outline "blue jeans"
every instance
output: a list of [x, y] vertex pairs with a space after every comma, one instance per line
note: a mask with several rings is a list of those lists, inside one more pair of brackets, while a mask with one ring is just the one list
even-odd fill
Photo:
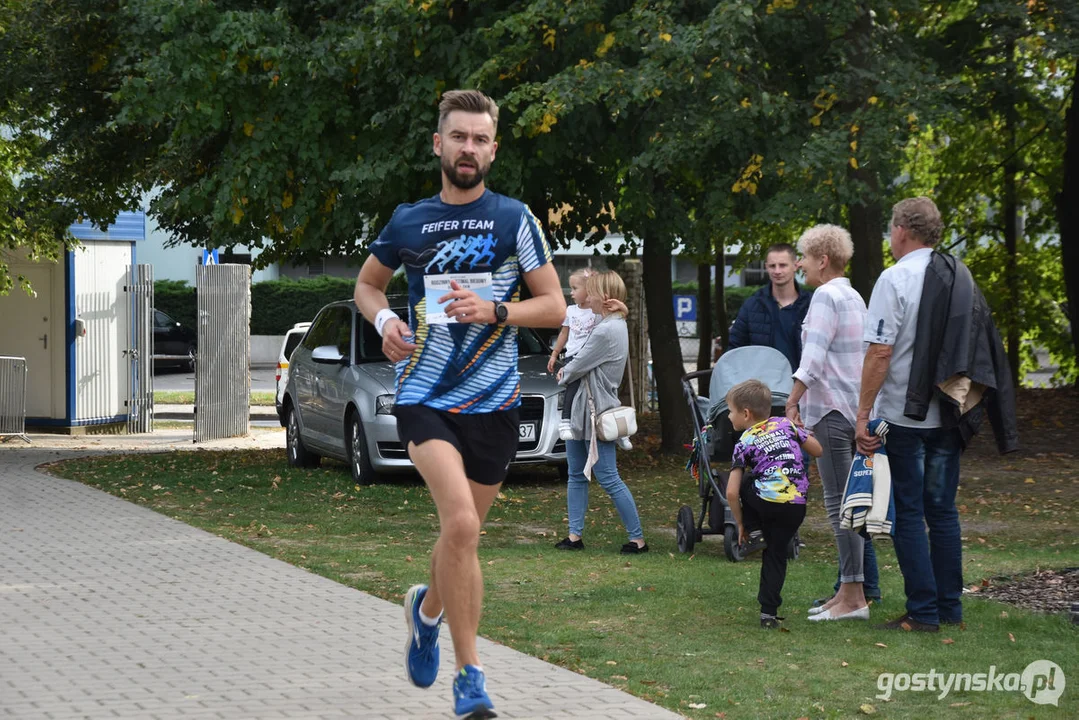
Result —
[[[613, 501], [631, 541], [643, 539], [643, 533], [634, 499], [630, 491], [618, 474], [616, 463], [616, 450], [614, 442], [597, 442], [599, 458], [592, 470], [597, 480]], [[581, 440], [568, 440], [566, 444], [568, 467], [568, 482], [567, 497], [570, 535], [583, 536], [585, 517], [588, 505], [588, 480], [582, 472], [587, 459], [589, 442]]]
[[895, 507], [894, 548], [904, 579], [907, 613], [915, 620], [926, 623], [959, 623], [962, 619], [962, 552], [959, 519], [955, 501], [959, 478], [961, 443], [959, 430], [908, 428], [891, 424], [887, 437], [886, 445], [891, 471]]

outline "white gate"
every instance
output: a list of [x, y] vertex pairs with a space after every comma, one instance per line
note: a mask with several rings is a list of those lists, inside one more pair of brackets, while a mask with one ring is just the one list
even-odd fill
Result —
[[201, 265], [196, 268], [196, 282], [198, 317], [198, 353], [195, 376], [195, 406], [194, 443], [220, 438], [242, 436], [248, 433], [250, 409], [250, 267], [238, 264]]
[[153, 316], [154, 294], [153, 266], [148, 264], [132, 265], [127, 271], [124, 289], [128, 296], [128, 307], [130, 315], [130, 347], [123, 352], [129, 362], [129, 397], [126, 403], [128, 411], [127, 432], [132, 433], [148, 433], [153, 431]]
[[25, 432], [26, 404], [26, 389], [27, 367], [25, 358], [4, 356], [0, 360], [0, 438], [19, 437], [29, 443], [30, 441]]

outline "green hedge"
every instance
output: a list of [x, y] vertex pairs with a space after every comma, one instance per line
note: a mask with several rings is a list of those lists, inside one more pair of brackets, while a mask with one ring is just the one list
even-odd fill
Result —
[[[252, 335], [282, 335], [297, 322], [310, 321], [322, 307], [331, 302], [352, 298], [355, 279], [326, 276], [320, 277], [302, 280], [282, 279], [256, 283], [251, 286], [252, 311], [250, 330]], [[196, 328], [197, 301], [195, 289], [184, 282], [163, 280], [155, 282], [155, 306], [186, 326]], [[387, 292], [392, 295], [408, 292], [404, 274], [393, 276]]]
[[[297, 322], [312, 320], [319, 310], [328, 303], [352, 297], [355, 281], [351, 278], [321, 276], [302, 280], [282, 279], [256, 283], [251, 286], [252, 316], [251, 333], [255, 335], [282, 335]], [[189, 328], [196, 328], [197, 301], [195, 288], [182, 281], [162, 280], [155, 282], [155, 307]], [[729, 321], [732, 322], [745, 299], [757, 290], [759, 286], [725, 287], [725, 302]], [[390, 295], [408, 293], [404, 274], [395, 274], [387, 291]], [[674, 283], [674, 293], [696, 295], [697, 283]]]

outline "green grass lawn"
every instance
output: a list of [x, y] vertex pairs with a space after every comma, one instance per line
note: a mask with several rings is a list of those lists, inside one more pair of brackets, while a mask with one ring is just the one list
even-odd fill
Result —
[[[194, 404], [195, 400], [193, 391], [154, 391], [154, 400], [155, 404], [178, 404], [189, 405]], [[251, 405], [256, 406], [275, 406], [275, 391], [251, 391]]]
[[[583, 552], [565, 553], [552, 547], [565, 533], [565, 489], [552, 469], [512, 473], [490, 514], [480, 548], [486, 591], [481, 633], [488, 638], [616, 686], [693, 718], [838, 718], [870, 714], [890, 718], [1079, 717], [1079, 631], [1065, 616], [1039, 614], [967, 594], [964, 627], [944, 628], [939, 635], [880, 631], [865, 623], [810, 623], [804, 618], [811, 601], [829, 591], [835, 576], [835, 552], [818, 493], [811, 497], [801, 559], [790, 565], [784, 595], [785, 632], [760, 630], [756, 600], [759, 554], [738, 565], [725, 561], [720, 536], [707, 537], [691, 555], [678, 554], [672, 529], [679, 505], [697, 505], [696, 484], [683, 469], [685, 457], [663, 458], [646, 436], [623, 462], [623, 473], [635, 495], [652, 553], [631, 557], [617, 554], [625, 537], [612, 504], [596, 486], [591, 497]], [[405, 476], [370, 488], [353, 487], [346, 466], [328, 462], [318, 470], [290, 470], [282, 450], [92, 458], [56, 464], [52, 470], [374, 595], [399, 603], [409, 585], [425, 579], [438, 524], [429, 495], [416, 476]], [[1079, 536], [1075, 502], [1079, 494], [1079, 464], [1074, 455], [1033, 448], [1021, 457], [999, 458], [981, 441], [965, 458], [960, 500], [964, 534], [965, 584], [974, 589], [1004, 574], [1079, 565]], [[877, 698], [879, 673], [978, 672], [1021, 673], [1030, 661], [1053, 660], [1071, 681], [1058, 707], [1032, 704], [1021, 692], [954, 692], [939, 700], [936, 693], [894, 691], [889, 702]], [[872, 608], [875, 622], [903, 613], [902, 581], [889, 542], [877, 544], [885, 602]]]

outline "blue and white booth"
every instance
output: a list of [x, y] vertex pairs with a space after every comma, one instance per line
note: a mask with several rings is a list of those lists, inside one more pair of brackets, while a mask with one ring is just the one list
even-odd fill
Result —
[[66, 253], [58, 262], [31, 262], [26, 256], [10, 258], [9, 270], [13, 279], [21, 275], [29, 280], [34, 291], [29, 295], [17, 284], [8, 295], [0, 297], [0, 354], [27, 358], [26, 427], [74, 433], [105, 431], [128, 421], [132, 382], [129, 352], [133, 345], [132, 308], [125, 286], [129, 269], [136, 263], [136, 245], [147, 237], [145, 212], [121, 212], [115, 223], [102, 230], [83, 222], [71, 226], [71, 231], [80, 242], [80, 247]]

